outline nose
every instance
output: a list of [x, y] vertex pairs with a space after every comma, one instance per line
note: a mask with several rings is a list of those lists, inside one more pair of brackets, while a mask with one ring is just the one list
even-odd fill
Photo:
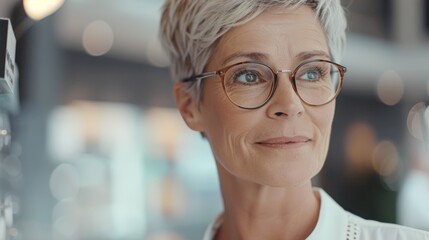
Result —
[[[287, 71], [278, 70], [277, 74], [278, 78], [277, 86], [269, 103], [268, 101], [267, 113], [269, 117], [274, 119], [281, 118], [289, 118], [298, 117], [302, 115], [305, 109], [304, 108], [303, 103], [295, 91], [292, 83], [289, 77], [291, 72]], [[278, 74], [279, 73], [285, 73], [283, 74]]]

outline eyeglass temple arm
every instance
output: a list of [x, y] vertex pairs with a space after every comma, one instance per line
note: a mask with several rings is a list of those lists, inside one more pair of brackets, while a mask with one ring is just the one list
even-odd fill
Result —
[[211, 77], [219, 73], [216, 71], [211, 71], [213, 72], [208, 72], [197, 75], [192, 76], [184, 79], [180, 81], [184, 82], [188, 82], [195, 81], [206, 78]]

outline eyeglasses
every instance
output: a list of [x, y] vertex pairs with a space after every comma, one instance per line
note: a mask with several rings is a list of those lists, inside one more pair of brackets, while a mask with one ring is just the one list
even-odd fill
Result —
[[227, 66], [219, 70], [200, 74], [182, 80], [182, 82], [190, 82], [211, 77], [218, 75], [222, 80], [224, 91], [231, 102], [237, 106], [244, 109], [256, 109], [262, 107], [271, 99], [274, 94], [278, 84], [278, 73], [289, 73], [291, 82], [294, 90], [301, 100], [305, 103], [312, 106], [320, 106], [328, 103], [335, 99], [338, 95], [342, 86], [343, 78], [347, 68], [331, 61], [318, 59], [304, 62], [299, 65], [293, 70], [282, 70], [274, 71], [268, 66], [262, 63], [256, 62], [242, 62]]

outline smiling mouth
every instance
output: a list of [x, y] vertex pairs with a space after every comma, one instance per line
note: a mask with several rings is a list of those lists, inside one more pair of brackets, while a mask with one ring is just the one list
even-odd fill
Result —
[[256, 144], [264, 147], [285, 149], [292, 148], [294, 148], [304, 146], [308, 143], [311, 142], [311, 139], [301, 136], [296, 136], [298, 137], [293, 137], [291, 138], [285, 137], [269, 139], [258, 142], [256, 142]]

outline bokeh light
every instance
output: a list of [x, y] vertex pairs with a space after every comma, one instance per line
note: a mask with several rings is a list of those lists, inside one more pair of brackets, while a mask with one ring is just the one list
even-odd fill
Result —
[[6, 224], [3, 218], [0, 215], [0, 240], [6, 240]]
[[4, 211], [4, 219], [7, 227], [12, 227], [13, 224], [14, 206], [12, 195], [11, 197], [10, 195], [5, 198], [4, 203], [5, 208]]
[[374, 150], [373, 157], [373, 166], [376, 171], [382, 176], [386, 177], [390, 176], [395, 173], [398, 167], [399, 161], [399, 156], [398, 151], [395, 145], [390, 141], [385, 140], [379, 143]]
[[61, 217], [66, 216], [75, 215], [77, 212], [77, 206], [75, 201], [74, 200], [66, 199], [67, 200], [62, 200], [57, 203], [53, 209], [52, 215], [52, 219], [55, 221]]
[[149, 63], [150, 63], [154, 66], [159, 67], [165, 67], [169, 66], [169, 59], [165, 52], [162, 48], [160, 40], [157, 38], [154, 39], [148, 43], [147, 48], [147, 56]]
[[92, 154], [82, 154], [79, 158], [78, 164], [80, 175], [80, 179], [81, 187], [94, 187], [99, 186], [104, 184], [104, 182], [108, 180], [108, 171], [106, 167], [105, 160], [99, 156]]
[[55, 198], [59, 200], [68, 199], [73, 199], [77, 195], [80, 186], [79, 175], [75, 167], [69, 164], [61, 164], [52, 172], [50, 180], [50, 188], [52, 193]]
[[421, 102], [414, 105], [409, 112], [407, 119], [407, 126], [409, 131], [411, 135], [420, 140], [423, 140], [423, 133], [424, 129], [423, 127], [424, 125], [422, 116], [423, 112], [425, 109], [425, 104]]
[[153, 142], [155, 147], [167, 154], [167, 157], [171, 157], [176, 154], [177, 146], [180, 140], [183, 135], [184, 125], [182, 122], [180, 114], [175, 109], [163, 108], [151, 108], [147, 113], [147, 123], [150, 127], [150, 133], [153, 137]]
[[71, 215], [67, 215], [69, 216], [63, 216], [57, 219], [54, 223], [54, 228], [55, 232], [60, 234], [60, 235], [70, 238], [77, 232], [78, 225], [78, 221]]
[[77, 112], [75, 109], [64, 107], [57, 107], [51, 114], [49, 119], [48, 132], [48, 140], [47, 142], [49, 153], [52, 157], [52, 159], [60, 162], [71, 161], [84, 149], [84, 142], [80, 136], [83, 132], [82, 125]]
[[350, 125], [347, 129], [346, 137], [345, 142], [345, 152], [347, 161], [346, 165], [350, 171], [360, 172], [364, 172], [371, 168], [372, 154], [377, 142], [376, 139], [376, 134], [374, 129], [369, 123], [363, 122], [358, 121]]
[[101, 56], [107, 53], [112, 48], [114, 40], [114, 36], [113, 31], [109, 24], [104, 21], [99, 20], [91, 23], [85, 28], [82, 38], [82, 41], [85, 51], [89, 54], [93, 56]]
[[24, 0], [23, 3], [24, 9], [26, 13], [31, 19], [36, 20], [40, 20], [48, 16], [59, 9], [63, 4], [65, 0]]
[[378, 81], [377, 88], [377, 93], [380, 100], [385, 104], [391, 106], [395, 105], [402, 99], [404, 92], [404, 86], [403, 81], [399, 74], [392, 70], [388, 70], [383, 73], [380, 77]]

